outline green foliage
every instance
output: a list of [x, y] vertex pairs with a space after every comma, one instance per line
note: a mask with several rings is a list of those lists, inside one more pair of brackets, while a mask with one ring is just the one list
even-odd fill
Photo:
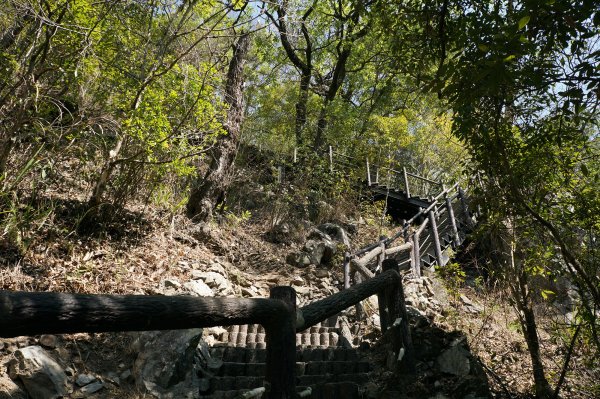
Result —
[[436, 272], [440, 278], [444, 283], [447, 291], [450, 295], [453, 301], [457, 304], [459, 300], [461, 294], [460, 289], [464, 285], [466, 278], [466, 273], [460, 264], [455, 262], [448, 262], [445, 266], [436, 268]]

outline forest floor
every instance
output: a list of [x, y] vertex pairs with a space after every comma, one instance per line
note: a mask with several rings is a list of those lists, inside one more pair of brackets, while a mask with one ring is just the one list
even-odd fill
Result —
[[[286, 255], [297, 249], [300, 243], [274, 244], [264, 239], [269, 228], [266, 219], [251, 218], [247, 220], [227, 219], [204, 228], [203, 240], [188, 233], [198, 228], [182, 216], [165, 215], [149, 208], [131, 209], [126, 216], [102, 228], [97, 234], [79, 235], [74, 230], [73, 204], [57, 202], [54, 217], [27, 237], [28, 246], [24, 254], [0, 242], [0, 281], [2, 290], [11, 290], [125, 294], [156, 294], [160, 283], [167, 279], [189, 280], [192, 270], [205, 270], [215, 259], [225, 266], [236, 296], [243, 296], [242, 287], [249, 284], [287, 285], [303, 271], [286, 263]], [[451, 306], [433, 321], [437, 327], [449, 332], [458, 330], [466, 335], [471, 352], [482, 362], [494, 397], [519, 398], [532, 397], [531, 363], [515, 312], [500, 289], [492, 289], [481, 284], [472, 272], [465, 283], [447, 290]], [[74, 334], [60, 336], [54, 351], [77, 372], [85, 371], [110, 382], [112, 375], [131, 366], [133, 359], [129, 346], [131, 339], [128, 334]], [[553, 382], [558, 380], [568, 342], [555, 331], [556, 316], [540, 313], [539, 318], [543, 356]], [[577, 348], [562, 391], [563, 397], [593, 398], [595, 393], [584, 390], [599, 375], [592, 375]], [[105, 389], [90, 397], [97, 398], [142, 398], [149, 397], [130, 384], [123, 382], [119, 384], [107, 384]], [[0, 362], [5, 365], [16, 348], [39, 342], [39, 337], [23, 337], [0, 340]], [[367, 243], [382, 231], [375, 226], [359, 223], [353, 242]], [[461, 295], [478, 305], [479, 311], [468, 311], [462, 304]], [[330, 271], [338, 282], [342, 280], [341, 265], [335, 265]], [[3, 368], [0, 380], [0, 392], [7, 377]]]

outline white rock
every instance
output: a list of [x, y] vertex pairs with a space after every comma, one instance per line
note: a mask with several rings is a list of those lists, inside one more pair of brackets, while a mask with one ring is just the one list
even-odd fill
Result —
[[41, 346], [28, 346], [15, 351], [14, 358], [9, 363], [9, 374], [12, 379], [19, 379], [22, 381], [26, 391], [32, 399], [53, 399], [66, 396], [70, 391], [70, 386], [68, 378], [63, 369], [55, 360], [51, 358]]
[[222, 290], [230, 288], [230, 284], [228, 280], [222, 275], [216, 272], [208, 271], [210, 272], [198, 272], [194, 271], [192, 274], [192, 278], [196, 280], [202, 280], [211, 288], [219, 288], [217, 289]]
[[163, 280], [163, 286], [166, 288], [179, 288], [181, 287], [181, 283], [176, 279], [167, 279]]
[[191, 293], [196, 296], [203, 297], [213, 297], [214, 293], [212, 289], [205, 283], [201, 280], [192, 280], [187, 282], [182, 286]]

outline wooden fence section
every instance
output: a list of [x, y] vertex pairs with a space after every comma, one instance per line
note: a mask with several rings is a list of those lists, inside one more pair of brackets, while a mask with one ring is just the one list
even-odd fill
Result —
[[404, 352], [403, 362], [410, 371], [414, 366], [412, 345], [404, 301], [402, 282], [397, 262], [389, 258], [384, 264], [384, 272], [363, 283], [296, 310], [296, 291], [290, 286], [273, 287], [269, 298], [201, 298], [182, 296], [106, 295], [0, 291], [0, 338], [49, 333], [105, 332], [128, 331], [165, 330], [245, 324], [262, 324], [265, 329], [267, 349], [266, 363], [266, 391], [269, 399], [290, 399], [296, 396], [295, 356], [296, 346], [296, 332], [304, 330], [373, 295], [383, 298], [380, 307], [381, 318], [386, 321], [386, 329], [391, 329], [395, 353]]
[[[427, 208], [422, 209], [410, 219], [404, 222], [403, 227], [393, 236], [389, 238], [383, 238], [376, 242], [345, 256], [344, 267], [344, 288], [350, 288], [350, 279], [353, 272], [367, 278], [372, 278], [375, 272], [381, 270], [381, 265], [385, 259], [393, 258], [398, 261], [401, 269], [411, 270], [416, 276], [420, 276], [422, 267], [444, 266], [449, 260], [447, 249], [456, 248], [462, 244], [468, 231], [473, 228], [474, 220], [469, 212], [463, 191], [456, 184], [449, 189], [445, 189], [435, 197]], [[401, 245], [392, 246], [400, 237], [405, 241]], [[415, 224], [418, 220], [422, 220], [420, 224]]]

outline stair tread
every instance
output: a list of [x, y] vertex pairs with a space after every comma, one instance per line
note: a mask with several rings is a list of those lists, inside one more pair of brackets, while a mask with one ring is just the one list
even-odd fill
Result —
[[[312, 390], [311, 395], [307, 398], [316, 399], [333, 399], [340, 398], [349, 399], [360, 398], [360, 392], [358, 383], [347, 381], [342, 382], [330, 382], [322, 384], [318, 386], [296, 386], [296, 392], [298, 393], [302, 392], [309, 388]], [[250, 389], [243, 389], [239, 390], [222, 390], [213, 392], [208, 394], [204, 394], [199, 397], [202, 399], [232, 399], [240, 397], [242, 394], [247, 393]], [[262, 395], [257, 397], [260, 398], [264, 396]]]

